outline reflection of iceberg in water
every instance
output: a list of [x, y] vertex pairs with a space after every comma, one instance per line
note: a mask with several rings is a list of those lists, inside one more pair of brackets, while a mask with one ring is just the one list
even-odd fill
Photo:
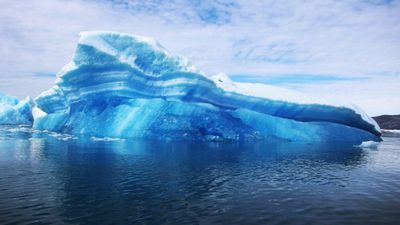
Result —
[[[348, 164], [349, 157], [345, 157], [346, 161], [342, 162], [334, 160], [324, 153], [310, 150], [313, 146], [272, 143], [245, 144], [202, 144], [171, 142], [97, 142], [61, 141], [51, 137], [39, 137], [35, 134], [31, 141], [23, 140], [26, 146], [16, 145], [10, 149], [24, 149], [33, 151], [30, 157], [36, 157], [40, 160], [45, 160], [50, 167], [52, 178], [58, 180], [46, 196], [53, 196], [47, 201], [55, 201], [61, 217], [69, 218], [86, 217], [95, 222], [104, 222], [95, 219], [99, 213], [111, 218], [124, 218], [126, 223], [126, 218], [140, 218], [148, 214], [157, 215], [163, 212], [167, 208], [176, 207], [177, 202], [190, 202], [189, 206], [181, 206], [183, 210], [192, 211], [186, 215], [176, 214], [170, 214], [169, 219], [176, 222], [190, 221], [195, 213], [206, 209], [227, 210], [226, 202], [232, 201], [232, 193], [238, 191], [229, 180], [244, 179], [246, 175], [252, 177], [263, 176], [267, 179], [271, 179], [271, 190], [275, 190], [277, 184], [294, 177], [299, 180], [300, 170], [291, 170], [291, 160], [295, 160], [300, 155], [309, 152], [301, 158], [306, 161], [309, 156], [314, 161], [322, 160], [326, 163], [337, 163]], [[360, 151], [346, 152], [352, 155], [352, 164], [360, 160]], [[47, 181], [38, 179], [30, 187], [35, 194], [35, 185], [45, 185]], [[155, 223], [162, 222], [160, 218], [149, 218], [150, 222]], [[339, 158], [342, 151], [335, 150], [330, 152]], [[256, 178], [251, 185], [257, 186]], [[310, 176], [317, 174], [306, 173]], [[43, 195], [38, 195], [39, 200]]]
[[367, 140], [379, 141], [380, 131], [376, 123], [363, 112], [355, 107], [343, 105], [332, 105], [320, 100], [309, 98], [299, 93], [267, 85], [232, 82], [226, 74], [219, 74], [209, 78], [183, 57], [172, 55], [153, 39], [112, 32], [83, 32], [81, 36], [72, 61], [58, 73], [55, 85], [37, 98], [37, 106], [34, 110], [35, 119], [34, 126], [37, 129], [88, 136], [118, 138], [134, 138], [206, 140], [240, 140], [274, 138], [296, 141], [316, 142], [333, 141], [344, 141], [356, 143]]
[[[0, 135], [9, 137], [0, 141], [0, 167], [3, 177], [9, 177], [4, 187], [14, 191], [0, 192], [0, 208], [14, 210], [4, 216], [19, 214], [30, 216], [38, 212], [52, 215], [52, 219], [72, 223], [83, 220], [95, 224], [107, 223], [112, 217], [113, 223], [122, 224], [143, 221], [149, 224], [160, 224], [166, 221], [177, 224], [201, 223], [200, 218], [215, 223], [217, 217], [232, 224], [237, 224], [235, 215], [247, 215], [258, 212], [254, 219], [267, 215], [270, 221], [279, 221], [282, 208], [290, 210], [297, 216], [314, 213], [318, 214], [319, 210], [306, 208], [311, 206], [350, 204], [341, 198], [347, 194], [351, 202], [366, 191], [379, 195], [380, 191], [370, 190], [374, 188], [380, 188], [379, 177], [371, 176], [371, 171], [377, 160], [369, 157], [382, 151], [371, 151], [346, 145], [320, 144], [303, 144], [279, 141], [237, 142], [222, 143], [217, 142], [135, 141], [128, 140], [120, 142], [87, 141], [70, 139], [65, 141], [56, 138], [49, 133], [22, 129], [1, 129]], [[27, 196], [37, 200], [31, 203], [26, 201], [17, 202], [9, 200], [20, 196]], [[385, 147], [385, 141], [378, 148]], [[15, 172], [20, 175], [11, 177]], [[28, 181], [29, 185], [20, 184]], [[388, 184], [382, 181], [383, 187]], [[8, 164], [7, 160], [15, 160]], [[264, 214], [260, 209], [268, 211]], [[371, 182], [375, 185], [366, 185]]]

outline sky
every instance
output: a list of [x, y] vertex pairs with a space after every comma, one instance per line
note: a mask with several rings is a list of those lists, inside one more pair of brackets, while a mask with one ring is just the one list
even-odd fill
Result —
[[337, 101], [353, 102], [371, 115], [390, 114], [400, 114], [400, 0], [263, 0], [173, 0], [169, 1], [153, 0], [142, 1], [132, 0], [34, 0], [26, 1], [0, 0], [0, 92], [14, 95], [20, 98], [29, 95], [33, 97], [52, 86], [57, 72], [71, 60], [80, 32], [87, 30], [108, 30], [153, 37], [172, 52], [185, 56], [207, 74], [211, 75], [221, 72], [227, 72], [235, 81], [261, 82], [298, 90], [316, 96]]

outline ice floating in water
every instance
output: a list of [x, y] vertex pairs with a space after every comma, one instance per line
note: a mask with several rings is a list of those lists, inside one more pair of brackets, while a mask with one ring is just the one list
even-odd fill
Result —
[[70, 134], [60, 133], [50, 131], [46, 130], [35, 130], [30, 126], [20, 125], [18, 126], [2, 126], [2, 131], [10, 132], [11, 133], [24, 133], [31, 134], [33, 139], [40, 139], [44, 134], [44, 136], [48, 136], [54, 138], [58, 140], [67, 141], [72, 140], [76, 140], [79, 138], [75, 136]]
[[58, 140], [65, 141], [73, 140], [77, 140], [78, 138], [72, 135], [66, 134], [62, 134], [54, 132], [46, 132], [46, 134]]
[[369, 140], [380, 141], [380, 130], [376, 123], [362, 111], [354, 107], [343, 105], [334, 105], [288, 90], [268, 85], [232, 82], [227, 75], [222, 73], [209, 77], [183, 57], [171, 54], [153, 39], [112, 32], [85, 32], [81, 35], [72, 61], [59, 72], [54, 86], [36, 98], [37, 107], [34, 111], [34, 128], [78, 135], [86, 135], [90, 137], [175, 139], [204, 140], [234, 140], [276, 138], [294, 141], [319, 142], [324, 141], [344, 141], [358, 143]]
[[23, 124], [28, 125], [32, 125], [33, 122], [32, 109], [34, 103], [30, 97], [25, 98], [24, 100], [20, 101], [17, 98], [0, 93], [0, 125], [18, 125]]
[[125, 141], [125, 139], [118, 138], [114, 138], [106, 137], [102, 138], [94, 137], [89, 138], [93, 141], [102, 141], [106, 142], [115, 141]]
[[378, 147], [379, 143], [380, 142], [369, 141], [365, 141], [363, 142], [359, 145], [355, 146], [358, 147], [363, 148], [367, 148], [376, 149]]

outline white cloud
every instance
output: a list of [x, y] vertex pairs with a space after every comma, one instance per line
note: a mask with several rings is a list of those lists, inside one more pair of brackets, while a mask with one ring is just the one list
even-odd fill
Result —
[[318, 97], [340, 102], [349, 102], [361, 107], [372, 116], [375, 116], [385, 114], [399, 114], [400, 95], [399, 91], [400, 77], [386, 77], [384, 78], [373, 78], [355, 81], [339, 81], [328, 83], [321, 83], [317, 85], [293, 85], [292, 87], [305, 93], [312, 95], [317, 95]]
[[[374, 106], [395, 113], [400, 113], [400, 106], [385, 103], [385, 98], [391, 99], [393, 94], [399, 96], [399, 84], [394, 82], [400, 75], [400, 1], [370, 1], [364, 0], [290, 1], [248, 1], [242, 0], [232, 1], [186, 1], [182, 0], [168, 1], [133, 1], [43, 0], [22, 1], [4, 0], [0, 2], [0, 90], [22, 97], [27, 94], [35, 96], [43, 89], [51, 85], [52, 79], [47, 76], [37, 76], [38, 73], [55, 73], [71, 59], [80, 30], [112, 30], [156, 37], [166, 48], [174, 52], [187, 56], [205, 72], [211, 74], [223, 71], [233, 74], [247, 74], [266, 76], [285, 74], [302, 74], [333, 75], [347, 77], [368, 77], [372, 79], [360, 81], [354, 80], [348, 85], [342, 82], [331, 83], [337, 88], [364, 87], [363, 92], [353, 91], [354, 100], [371, 113]], [[305, 91], [310, 90], [322, 96], [334, 95], [323, 86], [310, 85], [302, 87]], [[379, 83], [380, 95], [376, 94], [377, 87], [372, 85], [371, 81]], [[23, 91], [18, 84], [24, 84]]]

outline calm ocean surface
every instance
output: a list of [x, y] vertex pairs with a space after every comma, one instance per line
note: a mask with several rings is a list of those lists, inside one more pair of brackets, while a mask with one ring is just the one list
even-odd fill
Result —
[[235, 143], [204, 143], [104, 140], [99, 139], [83, 140], [52, 133], [34, 132], [28, 128], [0, 126], [0, 224], [179, 224], [332, 224], [400, 224], [400, 137], [386, 137], [377, 149], [363, 149], [350, 146], [321, 144], [313, 145], [279, 142]]

